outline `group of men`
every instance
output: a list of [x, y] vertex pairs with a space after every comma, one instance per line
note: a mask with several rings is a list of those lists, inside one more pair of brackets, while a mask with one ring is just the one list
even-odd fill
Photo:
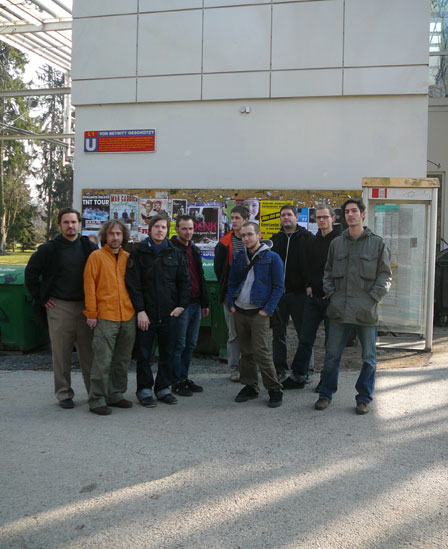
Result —
[[[200, 252], [192, 242], [193, 222], [190, 216], [182, 215], [176, 219], [176, 236], [168, 240], [170, 220], [164, 215], [154, 215], [148, 223], [149, 236], [129, 253], [124, 249], [129, 239], [129, 230], [123, 222], [114, 219], [103, 224], [99, 234], [101, 249], [79, 234], [81, 218], [78, 211], [67, 207], [59, 213], [58, 221], [61, 232], [55, 239], [40, 246], [30, 259], [25, 271], [25, 281], [36, 307], [45, 308], [51, 343], [56, 397], [61, 407], [67, 410], [74, 407], [71, 377], [72, 349], [76, 347], [86, 389], [90, 411], [98, 415], [111, 415], [111, 407], [132, 408], [132, 402], [126, 398], [128, 370], [135, 341], [137, 353], [137, 399], [144, 407], [154, 407], [158, 403], [177, 404], [175, 395], [190, 396], [204, 389], [188, 378], [190, 361], [197, 342], [201, 317], [209, 314], [209, 304]], [[154, 380], [151, 363], [156, 336], [159, 356], [157, 375]]]
[[[327, 204], [320, 204], [315, 207], [318, 231], [316, 236], [299, 225], [296, 208], [291, 205], [283, 205], [280, 212], [281, 230], [269, 240], [262, 241], [258, 224], [249, 221], [249, 210], [243, 206], [233, 207], [230, 218], [233, 229], [222, 238], [215, 251], [215, 272], [220, 284], [228, 332], [227, 354], [230, 367], [230, 380], [241, 382], [244, 386], [235, 400], [241, 402], [256, 398], [259, 392], [257, 370], [258, 365], [265, 388], [270, 394], [269, 407], [281, 406], [283, 389], [300, 389], [310, 382], [314, 368], [313, 361], [313, 347], [319, 325], [323, 321], [325, 325], [325, 359], [320, 380], [315, 390], [320, 394], [314, 408], [321, 410], [327, 408], [337, 388], [338, 372], [342, 353], [353, 330], [358, 336], [361, 344], [363, 365], [356, 385], [356, 413], [365, 414], [372, 399], [376, 367], [376, 339], [378, 322], [377, 305], [391, 286], [391, 273], [388, 250], [383, 240], [363, 224], [366, 213], [362, 199], [348, 199], [341, 208], [348, 228], [341, 234], [340, 226], [334, 226], [335, 216], [333, 209]], [[289, 318], [293, 321], [298, 340], [298, 346], [291, 363], [292, 374], [287, 378], [287, 329]], [[272, 317], [272, 357], [269, 351], [269, 324], [268, 317]]]
[[[135, 340], [137, 356], [137, 400], [145, 407], [154, 407], [158, 403], [177, 404], [176, 396], [191, 396], [204, 390], [188, 377], [190, 362], [197, 343], [201, 318], [209, 315], [209, 304], [200, 251], [192, 242], [194, 223], [189, 215], [179, 215], [176, 220], [176, 236], [168, 240], [170, 221], [166, 215], [156, 215], [148, 221], [148, 237], [129, 253], [124, 251], [130, 235], [127, 226], [118, 220], [107, 221], [99, 233], [101, 248], [97, 249], [87, 238], [79, 235], [80, 213], [68, 207], [59, 213], [60, 236], [38, 248], [30, 259], [25, 272], [25, 280], [35, 305], [45, 308], [52, 347], [56, 399], [62, 408], [74, 408], [70, 375], [72, 349], [76, 346], [87, 392], [90, 412], [109, 416], [112, 407], [131, 408], [133, 403], [125, 398], [128, 368]], [[250, 211], [242, 205], [235, 206], [230, 213], [231, 229], [216, 246], [214, 265], [228, 329], [227, 353], [231, 380], [244, 384], [234, 401], [242, 403], [259, 396], [258, 371], [269, 396], [268, 406], [275, 409], [282, 404], [283, 389], [300, 389], [310, 382], [313, 369], [313, 347], [319, 325], [324, 320], [326, 331], [325, 361], [317, 391], [320, 395], [314, 407], [319, 411], [327, 408], [336, 390], [340, 360], [351, 331], [355, 330], [361, 343], [363, 364], [356, 386], [356, 413], [366, 414], [373, 394], [376, 365], [377, 304], [390, 288], [391, 280], [388, 252], [383, 240], [364, 226], [365, 206], [361, 199], [348, 199], [342, 208], [348, 228], [342, 233], [333, 225], [335, 218], [332, 208], [326, 204], [316, 206], [316, 218], [319, 229], [316, 237], [299, 225], [295, 206], [285, 204], [280, 211], [281, 230], [269, 240], [263, 240], [258, 223], [249, 220]], [[287, 378], [287, 327], [290, 316], [297, 334], [298, 346], [291, 364], [292, 374]], [[156, 338], [159, 358], [156, 379], [152, 373], [151, 362]], [[268, 344], [272, 327], [272, 353]]]

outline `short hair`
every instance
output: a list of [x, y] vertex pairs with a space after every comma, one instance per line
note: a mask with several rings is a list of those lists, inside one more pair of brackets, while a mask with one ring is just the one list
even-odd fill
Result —
[[166, 221], [167, 230], [167, 234], [169, 234], [170, 224], [170, 218], [167, 216], [163, 214], [158, 214], [150, 218], [148, 225], [148, 232], [150, 233], [152, 228], [157, 222], [161, 220]]
[[342, 208], [342, 213], [345, 220], [345, 209], [348, 204], [353, 203], [358, 207], [361, 213], [366, 210], [366, 208], [365, 204], [362, 199], [363, 198], [350, 198], [343, 203]]
[[282, 211], [287, 210], [287, 209], [292, 211], [295, 214], [293, 215], [297, 215], [297, 210], [295, 206], [291, 204], [285, 204], [281, 207], [280, 211], [280, 215]]
[[260, 227], [258, 223], [251, 221], [246, 221], [242, 226], [242, 228], [249, 226], [252, 226], [254, 229], [255, 234], [259, 234], [260, 232]]
[[330, 215], [330, 216], [334, 216], [335, 214], [334, 210], [329, 204], [323, 203], [319, 203], [319, 204], [315, 206], [315, 211], [326, 209], [329, 211]]
[[120, 220], [113, 219], [103, 223], [98, 235], [102, 247], [107, 243], [107, 235], [112, 228], [116, 225], [120, 227], [123, 235], [122, 247], [125, 248], [129, 240], [130, 236], [130, 232], [127, 226]]
[[240, 214], [243, 218], [244, 219], [249, 219], [250, 215], [249, 209], [246, 207], [242, 205], [235, 205], [231, 210], [230, 214], [235, 213]]
[[176, 219], [176, 223], [175, 226], [178, 227], [179, 227], [181, 221], [190, 221], [190, 220], [194, 222], [194, 221], [193, 217], [187, 214], [180, 214], [182, 215], [178, 215]]
[[162, 205], [162, 200], [154, 200], [153, 203], [155, 204], [159, 203], [158, 204]]
[[78, 222], [81, 222], [81, 216], [79, 211], [75, 209], [68, 207], [61, 209], [58, 213], [58, 225], [60, 225], [61, 224], [62, 216], [66, 214], [70, 214], [72, 213], [77, 215]]

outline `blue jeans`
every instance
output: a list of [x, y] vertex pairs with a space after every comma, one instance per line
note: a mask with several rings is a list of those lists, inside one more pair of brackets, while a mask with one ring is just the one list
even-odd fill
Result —
[[306, 376], [310, 368], [310, 363], [313, 353], [313, 348], [318, 328], [321, 322], [324, 321], [325, 329], [325, 346], [328, 338], [328, 327], [329, 321], [326, 315], [326, 311], [330, 300], [314, 296], [307, 296], [304, 304], [302, 324], [299, 347], [297, 351], [293, 366], [293, 372], [295, 376]]
[[[273, 359], [276, 371], [278, 375], [283, 374], [288, 369], [287, 360], [287, 352], [286, 337], [289, 318], [291, 317], [300, 343], [300, 339], [302, 326], [303, 312], [306, 295], [301, 293], [301, 295], [290, 292], [283, 295], [278, 304], [278, 308], [281, 324], [273, 328], [273, 340], [272, 344], [273, 354]], [[296, 352], [291, 365], [291, 370], [296, 371], [298, 367], [298, 353]], [[314, 370], [314, 362], [312, 357], [310, 361], [309, 370], [310, 375]]]
[[357, 391], [356, 402], [371, 402], [374, 388], [376, 365], [376, 346], [377, 326], [365, 326], [350, 324], [346, 324], [330, 321], [328, 339], [326, 348], [325, 361], [321, 381], [320, 397], [326, 398], [331, 400], [333, 394], [337, 391], [338, 373], [341, 357], [352, 328], [354, 328], [357, 334], [361, 344], [363, 365], [355, 387]]
[[173, 364], [173, 383], [182, 382], [188, 379], [188, 372], [193, 352], [197, 344], [201, 319], [201, 304], [194, 302], [189, 304], [180, 316], [176, 319], [174, 337]]

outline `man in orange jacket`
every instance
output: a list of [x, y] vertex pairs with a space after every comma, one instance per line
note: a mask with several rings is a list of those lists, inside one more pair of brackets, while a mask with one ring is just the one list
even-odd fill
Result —
[[103, 225], [99, 235], [102, 248], [92, 253], [89, 257], [84, 272], [85, 314], [88, 326], [94, 331], [92, 347], [94, 353], [88, 402], [90, 411], [98, 415], [109, 415], [112, 411], [108, 406], [123, 408], [132, 408], [132, 402], [123, 398], [127, 388], [127, 374], [132, 352], [136, 330], [135, 312], [125, 284], [125, 273], [129, 253], [123, 250], [129, 238], [129, 230], [120, 220], [110, 220]]

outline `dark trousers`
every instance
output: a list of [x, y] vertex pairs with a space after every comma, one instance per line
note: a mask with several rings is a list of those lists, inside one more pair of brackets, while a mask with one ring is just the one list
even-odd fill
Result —
[[326, 311], [330, 300], [312, 296], [307, 296], [304, 305], [302, 326], [299, 347], [296, 354], [296, 360], [293, 368], [295, 376], [306, 376], [309, 370], [310, 362], [313, 352], [313, 348], [318, 328], [321, 322], [324, 321], [325, 329], [325, 346], [328, 338], [328, 329], [329, 321], [326, 315]]
[[[277, 374], [283, 374], [288, 369], [287, 358], [287, 353], [286, 336], [289, 317], [292, 319], [297, 335], [299, 342], [300, 341], [303, 315], [303, 311], [306, 295], [304, 294], [285, 293], [279, 301], [278, 307], [281, 323], [273, 328], [273, 360]], [[291, 366], [291, 370], [297, 370], [298, 358], [296, 350]], [[311, 366], [313, 368], [313, 362]]]
[[[137, 345], [137, 398], [143, 398], [146, 396], [150, 396], [153, 385], [156, 396], [161, 397], [170, 392], [169, 387], [172, 382], [172, 378], [173, 322], [174, 318], [169, 317], [159, 321], [151, 321], [148, 330], [144, 331], [137, 329], [137, 337], [136, 341]], [[159, 357], [157, 374], [155, 384], [150, 362], [153, 346], [156, 335], [158, 341]]]

